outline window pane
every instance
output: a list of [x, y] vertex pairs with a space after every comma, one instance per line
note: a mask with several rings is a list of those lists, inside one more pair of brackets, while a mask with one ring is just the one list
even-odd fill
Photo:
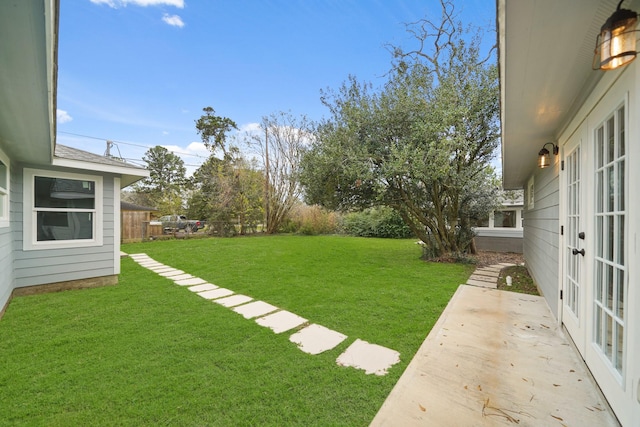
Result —
[[91, 181], [67, 179], [45, 177], [35, 176], [35, 207], [40, 208], [71, 208], [94, 209], [95, 205], [95, 182]]
[[[8, 179], [7, 175], [8, 175], [7, 171], [8, 171], [7, 165], [5, 165], [5, 163], [0, 160], [0, 188], [6, 190], [4, 191], [8, 190]], [[3, 193], [1, 192], [0, 192], [1, 195]]]
[[487, 215], [488, 216], [482, 218], [476, 219], [472, 219], [472, 226], [475, 227], [489, 227], [489, 216]]
[[70, 240], [89, 239], [93, 239], [93, 214], [85, 212], [37, 212], [37, 241]]
[[516, 228], [516, 210], [510, 210], [508, 211], [495, 211], [494, 216], [494, 227], [499, 227]]

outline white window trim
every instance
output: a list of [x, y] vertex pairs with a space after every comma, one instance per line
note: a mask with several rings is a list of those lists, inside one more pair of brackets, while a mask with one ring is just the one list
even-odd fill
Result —
[[[23, 250], [38, 250], [71, 248], [101, 246], [103, 245], [103, 180], [102, 176], [98, 176], [63, 172], [47, 170], [24, 168], [23, 196]], [[37, 222], [36, 217], [37, 211], [34, 206], [34, 200], [33, 196], [34, 188], [34, 176], [80, 180], [89, 180], [95, 182], [95, 216], [93, 224], [93, 239], [67, 240], [37, 242]]]
[[10, 161], [7, 155], [0, 149], [0, 159], [6, 166], [6, 176], [7, 188], [0, 187], [0, 197], [5, 199], [5, 201], [2, 205], [2, 209], [0, 212], [0, 228], [10, 227], [10, 189], [11, 185], [10, 178]]

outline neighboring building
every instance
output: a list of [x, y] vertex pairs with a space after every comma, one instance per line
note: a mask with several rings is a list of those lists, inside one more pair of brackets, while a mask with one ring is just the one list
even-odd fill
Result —
[[[640, 159], [640, 61], [609, 71], [592, 70], [592, 63], [599, 65], [600, 57], [594, 57], [597, 36], [620, 2], [616, 0], [538, 0], [516, 1], [498, 0], [499, 58], [501, 93], [503, 184], [505, 189], [525, 189], [524, 255], [528, 268], [557, 319], [564, 327], [623, 426], [640, 426], [640, 260], [638, 242], [640, 230], [640, 194], [635, 187], [640, 181], [640, 168], [633, 167]], [[538, 153], [544, 147], [549, 153], [550, 167], [537, 168]], [[624, 1], [624, 9], [640, 10], [640, 0]], [[558, 394], [572, 391], [558, 388]], [[621, 45], [611, 40], [610, 47]]]
[[493, 211], [487, 216], [474, 222], [475, 240], [476, 249], [488, 251], [502, 252], [523, 253], [523, 223], [524, 219], [523, 210], [523, 200], [519, 198], [515, 200], [505, 200], [500, 208]]
[[0, 314], [13, 293], [27, 293], [43, 289], [59, 289], [116, 283], [120, 268], [120, 189], [148, 175], [148, 171], [123, 162], [56, 144], [56, 89], [58, 13], [59, 3], [53, 0], [9, 0], [0, 2], [0, 106], [0, 238]]

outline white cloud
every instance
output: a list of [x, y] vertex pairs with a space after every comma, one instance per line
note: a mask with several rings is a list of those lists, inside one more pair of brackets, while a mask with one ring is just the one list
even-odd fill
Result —
[[245, 124], [240, 126], [239, 131], [242, 132], [246, 132], [251, 134], [255, 133], [262, 132], [261, 125], [262, 124], [254, 122], [252, 123]]
[[162, 16], [162, 20], [166, 23], [171, 26], [182, 28], [185, 25], [180, 16], [176, 15], [170, 15], [166, 13]]
[[185, 5], [184, 0], [89, 0], [95, 4], [103, 4], [107, 5], [112, 8], [125, 7], [130, 4], [132, 5], [144, 7], [151, 6], [171, 6], [182, 9]]
[[162, 134], [165, 135], [169, 135], [169, 132], [167, 131], [162, 131]]
[[73, 119], [68, 113], [67, 111], [59, 109], [57, 109], [56, 115], [57, 119], [57, 123], [60, 124], [66, 123], [72, 121]]

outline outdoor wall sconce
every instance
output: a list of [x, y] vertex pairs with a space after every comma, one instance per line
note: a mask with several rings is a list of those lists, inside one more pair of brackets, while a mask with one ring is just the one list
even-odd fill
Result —
[[629, 63], [635, 59], [637, 54], [636, 49], [636, 39], [637, 13], [633, 11], [625, 9], [620, 9], [621, 5], [624, 0], [620, 0], [616, 10], [607, 20], [601, 28], [601, 32], [597, 37], [594, 59], [592, 65], [592, 69], [612, 70]]
[[545, 168], [551, 165], [550, 158], [550, 154], [549, 150], [545, 148], [548, 145], [552, 145], [552, 150], [554, 155], [557, 155], [559, 151], [559, 147], [551, 142], [549, 142], [544, 144], [542, 149], [538, 152], [538, 166], [541, 168]]

